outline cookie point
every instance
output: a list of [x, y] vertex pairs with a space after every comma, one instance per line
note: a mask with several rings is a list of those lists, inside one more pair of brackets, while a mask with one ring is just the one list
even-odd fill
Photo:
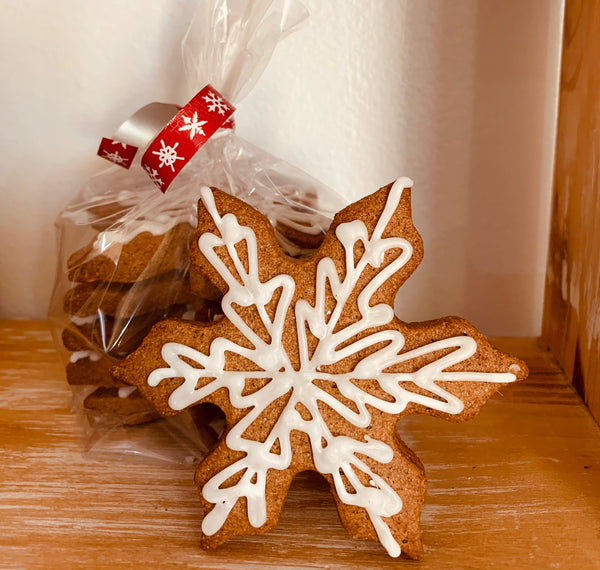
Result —
[[411, 178], [407, 177], [400, 177], [395, 181], [395, 185], [401, 186], [404, 188], [412, 188], [414, 184], [413, 180]]
[[387, 546], [385, 546], [387, 552], [389, 556], [393, 558], [399, 558], [402, 552], [400, 547], [395, 541], [393, 545], [391, 544]]

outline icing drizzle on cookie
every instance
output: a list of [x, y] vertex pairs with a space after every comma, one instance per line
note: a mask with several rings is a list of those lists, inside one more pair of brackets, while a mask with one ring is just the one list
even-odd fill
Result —
[[[290, 439], [292, 429], [307, 433], [316, 470], [331, 476], [338, 497], [344, 503], [365, 509], [381, 542], [391, 556], [400, 556], [401, 548], [384, 519], [399, 514], [403, 505], [400, 495], [360, 457], [366, 457], [383, 464], [391, 462], [395, 451], [386, 443], [365, 434], [363, 441], [332, 433], [318, 408], [323, 402], [348, 422], [368, 432], [372, 408], [396, 416], [413, 403], [454, 415], [464, 410], [464, 403], [437, 383], [442, 382], [477, 382], [506, 383], [516, 380], [516, 368], [506, 372], [452, 371], [452, 367], [470, 358], [477, 352], [477, 342], [469, 336], [446, 338], [402, 353], [406, 338], [395, 328], [381, 329], [395, 318], [392, 307], [386, 304], [370, 305], [377, 290], [409, 261], [413, 252], [410, 242], [398, 236], [383, 237], [386, 229], [400, 203], [404, 187], [412, 187], [412, 181], [402, 177], [391, 187], [382, 213], [371, 235], [361, 219], [339, 224], [335, 234], [345, 253], [345, 270], [341, 275], [332, 259], [324, 256], [317, 264], [314, 305], [303, 299], [294, 301], [298, 285], [289, 274], [280, 274], [264, 282], [260, 282], [257, 236], [252, 228], [241, 225], [232, 213], [219, 214], [210, 188], [201, 189], [202, 201], [221, 235], [203, 233], [197, 242], [200, 250], [229, 286], [221, 304], [225, 315], [249, 342], [250, 348], [221, 337], [214, 339], [207, 354], [176, 342], [165, 343], [160, 354], [169, 367], [154, 370], [146, 380], [152, 388], [168, 377], [185, 379], [170, 395], [169, 407], [179, 411], [204, 399], [221, 388], [227, 388], [232, 406], [249, 411], [225, 436], [228, 447], [245, 455], [213, 476], [202, 488], [203, 497], [216, 506], [203, 519], [202, 528], [206, 536], [219, 532], [239, 498], [246, 497], [248, 521], [257, 529], [267, 521], [266, 481], [268, 469], [288, 469], [294, 457]], [[291, 395], [264, 443], [244, 438], [244, 434], [271, 403], [287, 394]], [[338, 322], [361, 276], [370, 268], [379, 269], [358, 295], [357, 304], [360, 317], [351, 324], [338, 330]], [[285, 326], [295, 326], [300, 363], [295, 369], [283, 343]], [[264, 340], [244, 319], [236, 307], [254, 307], [270, 339]], [[335, 364], [366, 349], [367, 355], [346, 374], [327, 372]], [[228, 352], [240, 355], [257, 365], [252, 371], [230, 370], [226, 365]], [[319, 386], [318, 381], [334, 383], [342, 395], [356, 405], [352, 409]], [[401, 365], [429, 354], [425, 365], [412, 372], [395, 372]], [[384, 399], [361, 388], [360, 380], [376, 382], [388, 397]], [[271, 380], [254, 393], [245, 393], [246, 380], [254, 378]], [[316, 350], [309, 354], [307, 328], [317, 340]], [[335, 299], [334, 309], [326, 312], [327, 295]], [[236, 248], [246, 249], [247, 263], [242, 262]], [[401, 252], [385, 266], [386, 253]], [[233, 485], [222, 486], [236, 474], [239, 480]], [[274, 309], [268, 309], [277, 291], [279, 296]], [[419, 387], [418, 393], [408, 389], [407, 381]], [[300, 404], [310, 413], [302, 415], [295, 407]], [[356, 258], [355, 245], [362, 245], [362, 253]], [[200, 378], [212, 380], [197, 387]], [[231, 264], [223, 262], [225, 254]]]
[[69, 360], [69, 362], [73, 364], [83, 359], [88, 359], [93, 362], [100, 360], [101, 356], [100, 354], [94, 351], [90, 350], [82, 350], [71, 353]]
[[93, 249], [98, 252], [104, 252], [112, 246], [116, 244], [122, 245], [127, 243], [139, 234], [146, 232], [156, 236], [165, 234], [177, 225], [181, 223], [189, 223], [191, 227], [194, 222], [195, 213], [191, 204], [183, 204], [178, 207], [175, 206], [160, 213], [138, 214], [137, 218], [132, 218], [131, 215], [125, 217], [123, 221], [106, 230], [100, 232], [93, 243]]

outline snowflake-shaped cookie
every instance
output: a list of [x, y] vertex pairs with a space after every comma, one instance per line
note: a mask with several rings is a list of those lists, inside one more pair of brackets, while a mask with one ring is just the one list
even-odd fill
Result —
[[139, 349], [114, 370], [118, 379], [135, 385], [162, 413], [171, 414], [200, 403], [213, 402], [225, 411], [228, 427], [218, 444], [197, 468], [196, 479], [207, 514], [202, 522], [203, 546], [213, 547], [236, 535], [263, 532], [275, 526], [291, 481], [298, 472], [310, 469], [320, 472], [330, 484], [342, 522], [354, 537], [379, 540], [391, 556], [422, 554], [419, 521], [426, 485], [422, 464], [400, 439], [395, 428], [397, 419], [409, 413], [427, 413], [454, 421], [469, 420], [499, 387], [528, 375], [525, 364], [495, 350], [468, 322], [454, 317], [421, 323], [402, 323], [392, 310], [395, 293], [420, 262], [423, 246], [410, 218], [410, 179], [401, 179], [339, 212], [321, 246], [309, 259], [293, 259], [280, 251], [270, 221], [244, 203], [216, 189], [202, 188], [197, 239], [192, 249], [192, 261], [224, 294], [222, 305], [225, 318], [210, 325], [171, 320], [157, 324]]

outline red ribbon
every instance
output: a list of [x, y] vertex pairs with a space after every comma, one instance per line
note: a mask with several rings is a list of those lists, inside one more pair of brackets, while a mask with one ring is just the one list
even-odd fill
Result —
[[118, 165], [128, 169], [131, 165], [138, 149], [136, 146], [127, 144], [119, 141], [104, 137], [101, 141], [97, 154], [102, 157]]
[[[219, 128], [233, 128], [233, 113], [235, 109], [220, 93], [208, 84], [188, 102], [167, 124], [152, 141], [142, 156], [141, 164], [155, 184], [164, 192], [187, 163]], [[128, 145], [112, 139], [103, 138], [98, 151], [98, 155], [128, 169], [138, 149], [135, 145]]]

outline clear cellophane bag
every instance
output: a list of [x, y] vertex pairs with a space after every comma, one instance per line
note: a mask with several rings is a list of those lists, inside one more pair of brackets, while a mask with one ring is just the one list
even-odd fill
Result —
[[[209, 322], [220, 317], [220, 293], [200, 274], [190, 270], [189, 247], [196, 228], [199, 191], [202, 186], [215, 186], [251, 204], [271, 220], [283, 248], [292, 256], [308, 255], [321, 241], [335, 212], [344, 206], [344, 200], [327, 187], [300, 170], [245, 141], [231, 129], [220, 129], [194, 156], [163, 195], [138, 162], [127, 170], [115, 165], [92, 177], [60, 213], [56, 223], [58, 242], [58, 268], [48, 316], [73, 394], [72, 407], [81, 422], [84, 450], [99, 453], [129, 453], [178, 462], [191, 462], [205, 454], [218, 438], [224, 422], [217, 409], [199, 406], [193, 416], [187, 413], [163, 419], [135, 389], [117, 384], [110, 373], [111, 367], [138, 347], [151, 327], [162, 318], [178, 318]], [[183, 42], [183, 61], [191, 94], [209, 83], [230, 100], [237, 103], [252, 87], [267, 64], [277, 43], [305, 17], [304, 8], [294, 1], [259, 0], [251, 3], [228, 0], [202, 0]]]

